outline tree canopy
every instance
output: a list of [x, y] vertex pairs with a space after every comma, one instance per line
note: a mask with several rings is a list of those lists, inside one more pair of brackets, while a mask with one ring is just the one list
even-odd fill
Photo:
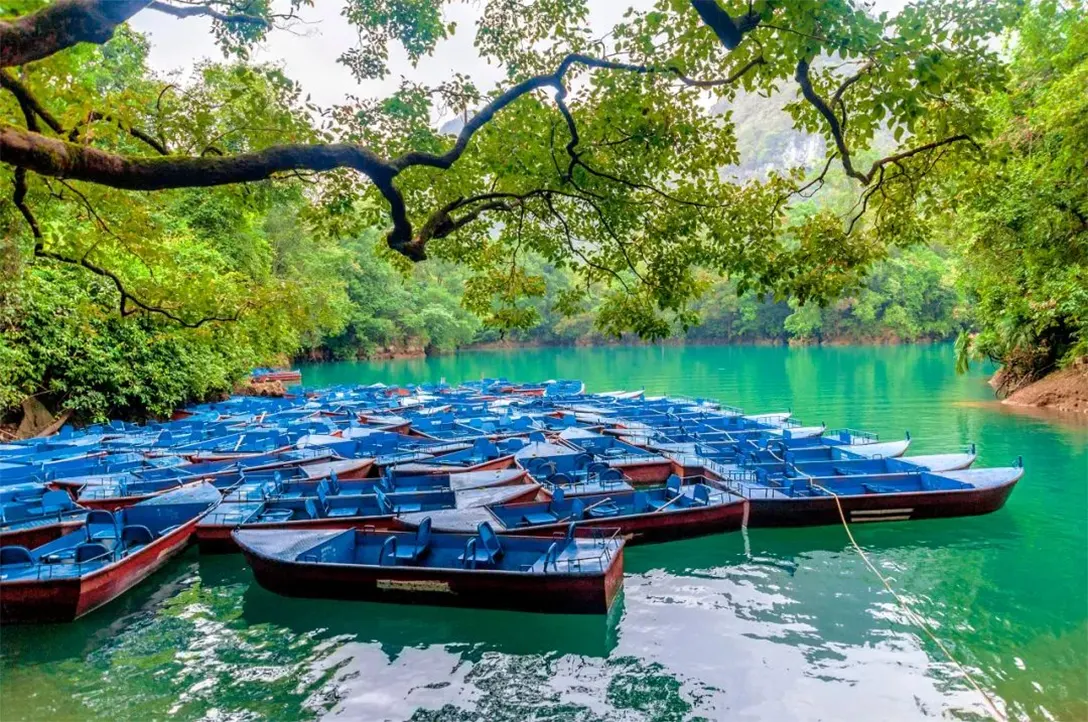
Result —
[[[849, 0], [659, 1], [648, 9], [632, 10], [605, 34], [587, 28], [588, 1], [489, 0], [481, 5], [474, 43], [481, 56], [505, 69], [506, 79], [495, 88], [481, 88], [457, 72], [433, 88], [405, 82], [387, 98], [352, 98], [325, 109], [308, 102], [286, 68], [254, 65], [246, 57], [253, 44], [305, 17], [311, 2], [253, 0], [23, 0], [9, 5], [0, 28], [0, 161], [12, 191], [3, 218], [28, 262], [70, 264], [114, 287], [120, 315], [158, 315], [185, 326], [225, 325], [274, 306], [287, 281], [258, 267], [266, 248], [244, 229], [294, 193], [297, 221], [319, 238], [359, 237], [366, 228], [382, 228], [387, 249], [412, 261], [435, 256], [469, 268], [464, 303], [493, 326], [525, 327], [536, 319], [523, 299], [543, 293], [541, 280], [524, 263], [533, 254], [576, 275], [564, 303], [572, 306], [592, 283], [607, 289], [597, 321], [606, 332], [658, 337], [695, 320], [700, 271], [727, 274], [741, 293], [750, 288], [805, 300], [831, 299], [892, 247], [926, 239], [925, 214], [933, 186], [948, 166], [973, 155], [991, 120], [980, 100], [1004, 78], [994, 39], [1015, 17], [1013, 2], [918, 0], [892, 15]], [[829, 152], [815, 176], [801, 167], [740, 179], [728, 169], [740, 162], [732, 117], [713, 112], [713, 103], [742, 93], [787, 94], [795, 127], [824, 137]], [[385, 76], [391, 43], [402, 46], [412, 62], [426, 63], [437, 42], [462, 29], [443, 21], [444, 2], [413, 0], [343, 0], [342, 19], [358, 29], [359, 42], [340, 57], [359, 79]], [[124, 24], [141, 11], [173, 16], [207, 16], [228, 62], [202, 65], [183, 82], [160, 79], [146, 67], [147, 42]], [[846, 212], [790, 212], [837, 173], [850, 179], [854, 201]], [[444, 112], [464, 119], [456, 137], [439, 132], [434, 120]], [[871, 147], [878, 132], [894, 138], [894, 148], [878, 156]], [[201, 205], [180, 225], [170, 210], [189, 202]], [[202, 252], [231, 258], [228, 263], [187, 263]]]

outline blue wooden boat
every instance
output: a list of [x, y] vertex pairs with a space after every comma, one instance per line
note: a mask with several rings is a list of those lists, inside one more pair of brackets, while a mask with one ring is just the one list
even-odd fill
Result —
[[694, 537], [740, 529], [747, 502], [741, 497], [701, 483], [684, 486], [679, 477], [672, 477], [665, 488], [623, 491], [568, 497], [558, 489], [550, 500], [490, 504], [484, 509], [457, 509], [432, 512], [428, 515], [404, 514], [399, 517], [402, 523], [411, 526], [420, 524], [425, 516], [430, 516], [437, 531], [465, 532], [481, 521], [488, 521], [502, 534], [506, 533], [549, 536], [562, 530], [572, 523], [579, 527], [618, 528], [629, 543], [642, 543]]
[[497, 535], [487, 523], [480, 524], [475, 534], [433, 533], [426, 519], [415, 532], [341, 531], [269, 532], [238, 530], [233, 535], [260, 585], [282, 595], [339, 599], [489, 608], [536, 612], [605, 614], [622, 589], [623, 540], [612, 535], [585, 539], [575, 536], [573, 526], [554, 539]]
[[204, 484], [154, 498], [114, 514], [99, 510], [89, 512], [85, 526], [38, 547], [0, 546], [0, 624], [72, 621], [113, 600], [161, 567], [186, 547], [196, 522], [219, 503], [220, 495], [212, 486]]
[[33, 547], [46, 543], [77, 527], [82, 525], [88, 510], [75, 504], [67, 491], [53, 490], [41, 484], [22, 484], [4, 488], [0, 500], [0, 545], [9, 545]]
[[673, 472], [673, 464], [669, 459], [641, 447], [626, 443], [615, 436], [606, 434], [598, 434], [579, 428], [570, 428], [560, 433], [558, 438], [576, 450], [589, 454], [594, 460], [602, 462], [613, 468], [621, 470], [626, 479], [636, 485], [658, 485], [664, 483]]
[[403, 515], [424, 514], [444, 509], [459, 510], [481, 509], [488, 504], [497, 502], [527, 500], [535, 497], [540, 489], [538, 484], [514, 484], [502, 486], [468, 489], [455, 491], [448, 488], [425, 491], [387, 493], [377, 488], [372, 493], [330, 496], [302, 497], [223, 504], [197, 526], [194, 535], [202, 551], [212, 553], [236, 550], [230, 535], [235, 528], [296, 530], [307, 529], [378, 528], [383, 529], [404, 528], [398, 518]]
[[899, 521], [985, 514], [1001, 509], [1023, 472], [1022, 463], [1012, 467], [953, 470], [939, 473], [917, 470], [887, 473], [815, 476], [798, 473], [791, 477], [773, 476], [762, 470], [741, 469], [729, 472], [713, 483], [720, 488], [747, 497], [750, 503], [749, 526], [809, 526], [841, 523], [839, 504], [849, 522]]
[[514, 453], [524, 445], [523, 440], [515, 438], [502, 440], [497, 443], [485, 438], [480, 438], [475, 440], [471, 447], [433, 456], [420, 461], [397, 464], [390, 467], [385, 471], [394, 475], [402, 475], [428, 473], [448, 473], [456, 471], [491, 471], [509, 468], [515, 464]]

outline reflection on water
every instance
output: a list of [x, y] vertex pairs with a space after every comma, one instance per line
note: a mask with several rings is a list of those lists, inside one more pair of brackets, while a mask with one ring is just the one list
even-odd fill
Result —
[[[627, 550], [623, 601], [606, 617], [571, 617], [281, 598], [256, 586], [240, 555], [201, 557], [191, 550], [125, 598], [73, 625], [4, 629], [0, 641], [0, 707], [3, 719], [222, 720], [336, 718], [359, 719], [736, 719], [740, 720], [986, 718], [982, 701], [917, 630], [853, 552], [840, 527], [756, 531]], [[802, 419], [878, 429], [886, 438], [912, 430], [918, 453], [978, 441], [984, 463], [1000, 465], [1023, 453], [1029, 471], [1004, 510], [986, 517], [858, 527], [858, 542], [963, 663], [1006, 704], [1014, 719], [1088, 719], [1088, 541], [1084, 521], [1088, 516], [1088, 432], [961, 403], [988, 399], [982, 375], [955, 377], [948, 348], [932, 347], [896, 349], [595, 349], [471, 355], [383, 365], [346, 364], [304, 370], [308, 382], [450, 380], [500, 374], [525, 379], [581, 375], [592, 388], [638, 387], [717, 397], [758, 411], [792, 407]]]

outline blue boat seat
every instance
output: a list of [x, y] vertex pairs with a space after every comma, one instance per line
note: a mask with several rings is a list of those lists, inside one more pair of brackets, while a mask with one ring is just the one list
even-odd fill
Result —
[[51, 490], [45, 492], [41, 498], [41, 512], [42, 516], [49, 516], [58, 515], [70, 509], [74, 506], [68, 493], [60, 490]]
[[879, 494], [895, 493], [901, 490], [895, 488], [876, 484], [862, 483], [862, 488], [866, 493]]
[[599, 478], [602, 482], [617, 481], [622, 481], [623, 475], [620, 470], [612, 467], [609, 467], [599, 473]]
[[379, 551], [378, 558], [378, 566], [391, 565], [395, 565], [397, 561], [397, 538], [391, 535], [383, 541], [382, 546]]
[[654, 504], [652, 504], [647, 493], [641, 490], [635, 492], [632, 498], [632, 512], [636, 514], [640, 513], [644, 513], [648, 511], [652, 511], [658, 507]]
[[414, 562], [427, 552], [430, 543], [431, 529], [431, 519], [428, 515], [421, 523], [417, 531], [415, 540], [413, 544], [402, 546], [396, 549], [394, 554], [397, 562]]
[[85, 542], [75, 546], [74, 559], [75, 563], [79, 564], [94, 561], [103, 560], [107, 557], [111, 556], [112, 552], [103, 544], [95, 542]]
[[710, 502], [709, 495], [709, 488], [704, 484], [698, 484], [694, 486], [691, 504], [693, 506], [708, 506]]
[[558, 509], [564, 502], [565, 497], [563, 489], [559, 488], [555, 488], [552, 493], [552, 499], [547, 509], [543, 510], [527, 512], [521, 518], [526, 525], [535, 525], [556, 523], [560, 519]]
[[570, 515], [566, 518], [573, 520], [580, 520], [583, 518], [585, 511], [585, 505], [582, 499], [575, 498], [572, 503]]
[[155, 537], [148, 527], [141, 525], [125, 525], [121, 531], [121, 542], [125, 549], [130, 549], [152, 543]]
[[522, 520], [525, 525], [538, 525], [554, 523], [558, 521], [558, 516], [550, 511], [545, 510], [534, 512], [527, 512], [522, 515]]
[[[323, 481], [317, 487], [317, 492], [318, 502], [315, 506], [315, 509], [320, 506], [320, 510], [324, 512], [321, 516], [334, 518], [341, 517], [357, 516], [357, 506], [352, 506], [331, 508], [326, 494], [327, 484]], [[312, 503], [312, 499], [307, 501]], [[310, 505], [307, 505], [308, 510]]]
[[673, 507], [672, 500], [682, 493], [682, 481], [679, 476], [675, 474], [671, 474], [668, 478], [664, 498], [660, 501], [646, 497], [650, 507], [655, 511], [668, 506]]
[[85, 523], [87, 542], [116, 543], [120, 538], [120, 532], [116, 519], [110, 511], [96, 509], [88, 512]]
[[477, 529], [478, 537], [468, 540], [464, 553], [457, 558], [466, 568], [474, 568], [479, 564], [492, 564], [502, 556], [503, 551], [498, 538], [490, 524], [486, 521], [479, 524]]
[[573, 480], [568, 474], [560, 472], [550, 476], [549, 481], [554, 485], [572, 484]]
[[22, 546], [4, 546], [0, 548], [0, 566], [5, 566], [28, 565], [34, 563], [33, 557], [28, 549]]

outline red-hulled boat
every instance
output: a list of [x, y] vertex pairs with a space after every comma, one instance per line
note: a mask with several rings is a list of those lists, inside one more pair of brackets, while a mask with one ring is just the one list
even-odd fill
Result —
[[840, 525], [839, 503], [849, 523], [910, 520], [979, 515], [994, 512], [1002, 507], [1023, 473], [1022, 466], [955, 470], [940, 472], [926, 471], [846, 477], [810, 477], [790, 480], [789, 484], [775, 485], [734, 480], [714, 482], [718, 487], [747, 496], [750, 504], [749, 526], [758, 527]]
[[[396, 508], [383, 508], [377, 504], [375, 495], [338, 497], [330, 495], [323, 504], [315, 500], [308, 504], [303, 500], [289, 500], [284, 503], [251, 502], [247, 503], [226, 503], [198, 524], [193, 534], [202, 553], [218, 553], [238, 551], [231, 534], [235, 529], [300, 531], [355, 528], [360, 529], [401, 530], [411, 527], [401, 521]], [[454, 499], [449, 505], [453, 509], [482, 511], [485, 505], [510, 501], [523, 501], [535, 498], [541, 489], [537, 483], [516, 483], [505, 485], [459, 490], [446, 493]], [[288, 507], [292, 512], [283, 519], [273, 520], [268, 512], [274, 507]], [[415, 495], [416, 500], [427, 497], [426, 492]], [[437, 513], [425, 508], [418, 513]]]
[[[618, 528], [629, 544], [648, 543], [695, 537], [738, 530], [743, 524], [747, 500], [733, 494], [712, 489], [704, 483], [682, 487], [679, 478], [673, 476], [667, 488], [640, 490], [623, 490], [569, 497], [557, 490], [551, 500], [492, 504], [483, 509], [446, 510], [429, 513], [436, 530], [464, 533], [484, 519], [486, 513], [501, 534], [548, 536], [561, 532], [572, 522], [579, 528]], [[409, 526], [418, 525], [427, 514], [402, 514], [399, 521]]]
[[551, 613], [605, 614], [622, 589], [623, 539], [611, 534], [588, 539], [575, 536], [573, 528], [555, 538], [499, 536], [484, 522], [474, 534], [432, 534], [426, 522], [417, 531], [396, 533], [357, 530], [290, 532], [235, 531], [233, 536], [262, 587], [286, 596], [326, 598], [484, 608]]
[[220, 502], [220, 493], [208, 483], [164, 494], [114, 514], [102, 511], [90, 511], [85, 526], [39, 547], [7, 546], [0, 548], [0, 623], [26, 623], [72, 621], [111, 601], [160, 568], [186, 547], [196, 522]]

